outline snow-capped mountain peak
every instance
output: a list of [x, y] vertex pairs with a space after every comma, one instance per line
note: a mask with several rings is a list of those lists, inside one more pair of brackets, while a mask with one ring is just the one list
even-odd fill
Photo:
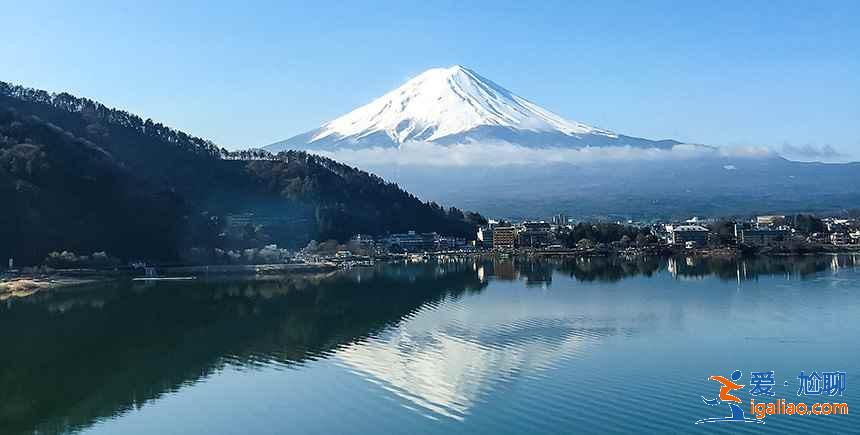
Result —
[[265, 147], [270, 150], [277, 151], [289, 148], [330, 150], [340, 148], [390, 147], [413, 141], [431, 142], [444, 145], [498, 140], [530, 147], [572, 147], [618, 145], [648, 146], [652, 141], [624, 136], [566, 119], [523, 98], [469, 69], [458, 64], [450, 67], [429, 69], [375, 100], [323, 125], [318, 129]]
[[374, 101], [324, 125], [321, 130], [311, 141], [316, 141], [331, 135], [363, 137], [376, 132], [383, 132], [400, 143], [413, 139], [432, 141], [439, 138], [468, 131], [479, 126], [500, 126], [523, 130], [542, 131], [560, 131], [567, 134], [609, 133], [575, 122], [570, 122], [512, 93], [462, 66], [456, 65], [451, 67], [430, 69]]

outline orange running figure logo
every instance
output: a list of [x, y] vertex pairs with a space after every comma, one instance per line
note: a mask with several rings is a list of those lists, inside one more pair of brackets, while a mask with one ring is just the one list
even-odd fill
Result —
[[732, 402], [741, 403], [741, 399], [729, 393], [734, 390], [742, 389], [745, 385], [738, 384], [728, 379], [723, 376], [715, 375], [708, 378], [710, 380], [717, 381], [723, 385], [719, 391], [719, 399], [724, 402]]
[[764, 422], [758, 419], [744, 416], [744, 411], [735, 403], [741, 403], [741, 399], [729, 393], [735, 390], [740, 390], [745, 386], [735, 382], [740, 379], [742, 374], [740, 370], [736, 370], [730, 375], [730, 379], [723, 376], [715, 375], [707, 379], [721, 383], [718, 397], [713, 399], [706, 399], [703, 395], [702, 399], [708, 406], [716, 406], [726, 402], [731, 411], [731, 416], [707, 418], [696, 421], [695, 424], [725, 422], [739, 422], [764, 424]]

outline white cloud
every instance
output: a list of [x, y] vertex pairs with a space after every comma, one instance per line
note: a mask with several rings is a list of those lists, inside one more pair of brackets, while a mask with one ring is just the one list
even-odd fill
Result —
[[684, 144], [667, 149], [651, 148], [617, 147], [553, 148], [528, 148], [505, 142], [490, 142], [447, 145], [439, 145], [427, 142], [407, 142], [396, 148], [339, 149], [332, 151], [311, 151], [340, 161], [359, 166], [384, 164], [389, 165], [470, 166], [536, 165], [562, 163], [585, 163], [605, 161], [658, 160], [676, 160], [706, 157], [734, 157], [749, 158], [773, 156], [774, 152], [766, 147], [736, 147], [726, 148]]

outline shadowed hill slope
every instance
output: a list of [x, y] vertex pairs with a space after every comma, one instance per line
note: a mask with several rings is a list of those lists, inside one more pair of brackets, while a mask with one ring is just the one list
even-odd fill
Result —
[[[39, 262], [49, 251], [68, 250], [83, 253], [106, 251], [125, 260], [139, 258], [155, 261], [181, 261], [193, 247], [206, 250], [248, 247], [271, 243], [296, 247], [314, 238], [343, 240], [356, 233], [382, 234], [406, 230], [433, 231], [469, 237], [475, 228], [459, 210], [447, 211], [433, 203], [426, 203], [381, 178], [331, 160], [298, 152], [285, 152], [275, 155], [262, 151], [229, 152], [205, 140], [87, 99], [0, 83], [0, 194], [4, 201], [4, 213], [0, 214], [0, 258], [14, 257], [22, 264]], [[230, 237], [228, 216], [239, 214], [252, 217], [249, 224], [256, 234], [250, 238]]]

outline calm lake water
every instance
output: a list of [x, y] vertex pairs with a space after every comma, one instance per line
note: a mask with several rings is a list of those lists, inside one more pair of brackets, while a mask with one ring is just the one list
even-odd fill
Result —
[[[396, 265], [264, 282], [125, 283], [95, 288], [48, 292], [0, 304], [0, 433], [175, 434], [390, 433], [787, 433], [860, 433], [860, 308], [860, 255], [736, 261], [680, 259], [521, 261], [463, 260]], [[750, 371], [775, 371], [774, 398], [795, 402], [846, 402], [855, 414], [822, 416], [767, 416], [762, 424], [729, 423], [693, 425], [697, 419], [730, 415], [728, 404], [708, 406], [701, 398], [717, 398], [719, 386], [710, 375], [729, 376], [735, 369], [742, 372], [741, 408], [749, 413], [750, 391]], [[839, 371], [847, 373], [843, 396], [797, 396], [799, 373]]]

